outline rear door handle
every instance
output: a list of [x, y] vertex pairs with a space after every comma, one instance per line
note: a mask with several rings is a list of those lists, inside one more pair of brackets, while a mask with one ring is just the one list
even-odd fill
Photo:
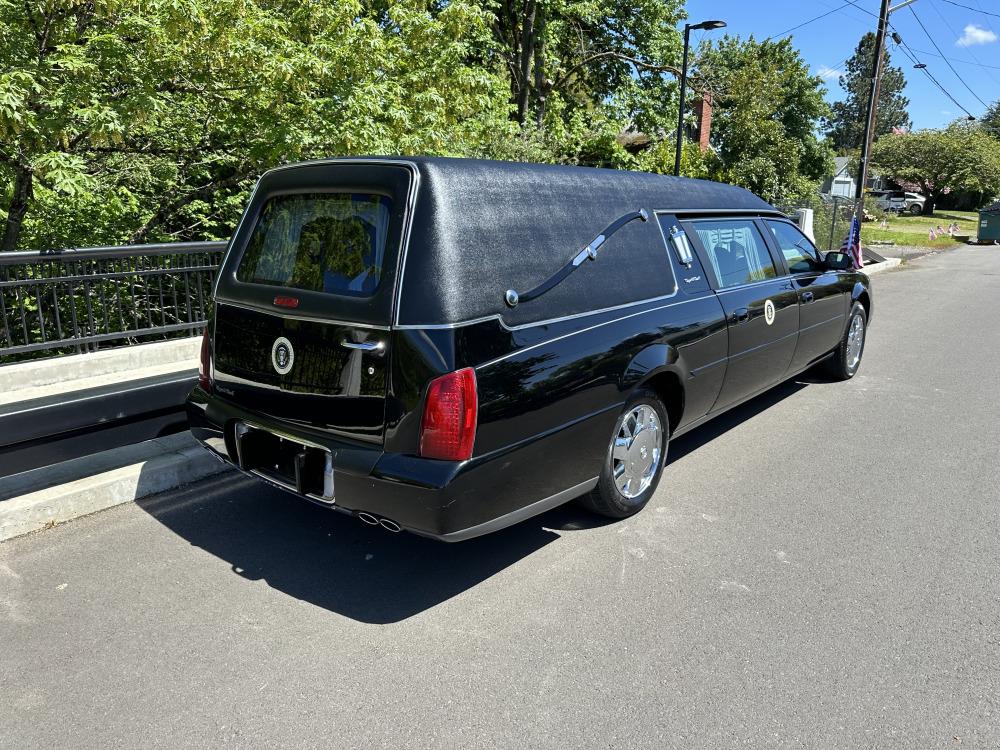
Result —
[[802, 292], [802, 302], [805, 303], [811, 302], [814, 300], [814, 296], [813, 292], [809, 291]]
[[732, 317], [734, 323], [738, 323], [743, 322], [749, 320], [749, 312], [748, 308], [739, 308], [734, 311]]
[[384, 350], [384, 343], [380, 341], [374, 342], [353, 342], [345, 339], [340, 343], [343, 347], [354, 350], [359, 350], [367, 352], [380, 351]]

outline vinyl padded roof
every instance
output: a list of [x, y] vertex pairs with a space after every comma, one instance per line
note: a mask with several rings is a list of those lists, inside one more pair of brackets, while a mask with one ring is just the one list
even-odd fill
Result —
[[500, 313], [510, 325], [535, 321], [671, 294], [676, 284], [658, 221], [630, 223], [604, 245], [596, 262], [584, 265], [551, 293], [510, 310], [502, 302], [507, 287], [523, 291], [546, 279], [618, 216], [642, 208], [653, 211], [756, 212], [774, 214], [776, 209], [745, 189], [708, 181], [618, 170], [447, 158], [399, 158], [416, 165], [420, 180], [402, 283], [398, 320], [400, 324], [456, 323]]

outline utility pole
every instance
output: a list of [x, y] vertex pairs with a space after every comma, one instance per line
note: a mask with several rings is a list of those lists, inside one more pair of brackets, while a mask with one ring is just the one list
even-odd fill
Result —
[[867, 109], [855, 198], [856, 202], [855, 213], [859, 223], [863, 221], [864, 207], [864, 198], [874, 127], [877, 111], [877, 103], [883, 51], [890, 7], [890, 0], [882, 0], [881, 5], [873, 57], [870, 93]]
[[890, 14], [917, 1], [915, 0], [903, 0], [894, 6], [890, 6], [890, 0], [882, 0], [881, 4], [873, 58], [870, 94], [867, 107], [866, 118], [855, 198], [855, 214], [860, 225], [863, 219], [864, 209], [864, 196], [876, 119], [886, 33]]

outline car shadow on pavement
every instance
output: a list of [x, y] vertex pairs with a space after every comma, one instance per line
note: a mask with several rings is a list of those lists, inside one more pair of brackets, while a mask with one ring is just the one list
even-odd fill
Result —
[[234, 573], [249, 581], [261, 581], [292, 597], [361, 622], [384, 624], [406, 619], [471, 588], [559, 538], [558, 534], [530, 521], [488, 536], [453, 545], [404, 533], [393, 533], [313, 504], [230, 470], [210, 479], [176, 491], [139, 500], [137, 504], [159, 522], [190, 543], [227, 562]]
[[[137, 504], [160, 523], [191, 544], [228, 563], [235, 574], [248, 581], [261, 581], [289, 596], [364, 623], [385, 624], [401, 621], [439, 604], [475, 586], [559, 539], [562, 533], [599, 527], [616, 522], [590, 513], [572, 502], [497, 533], [456, 544], [447, 544], [405, 533], [395, 534], [301, 500], [292, 495], [230, 470], [210, 479], [179, 490], [139, 500]], [[814, 382], [809, 377], [788, 381], [677, 439], [669, 448], [672, 461], [704, 446], [722, 434]]]

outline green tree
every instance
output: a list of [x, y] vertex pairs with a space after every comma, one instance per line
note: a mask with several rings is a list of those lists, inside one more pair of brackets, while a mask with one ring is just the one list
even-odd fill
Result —
[[[846, 99], [833, 104], [826, 126], [835, 148], [841, 153], [861, 148], [869, 97], [876, 36], [870, 32], [862, 37], [853, 55], [846, 63], [846, 73], [839, 77], [840, 87], [846, 92]], [[883, 69], [880, 83], [874, 137], [890, 133], [896, 128], [908, 128], [912, 125], [907, 110], [909, 100], [902, 95], [905, 79], [901, 68], [891, 66], [889, 52], [885, 51], [883, 58]]]
[[492, 26], [496, 56], [509, 75], [514, 120], [520, 123], [532, 122], [540, 128], [551, 115], [568, 120], [579, 110], [592, 112], [612, 105], [618, 115], [629, 120], [637, 127], [649, 131], [669, 125], [671, 111], [676, 112], [676, 78], [679, 73], [680, 39], [675, 26], [682, 17], [683, 0], [488, 0], [484, 5], [493, 16]]
[[981, 126], [996, 137], [1000, 138], [1000, 100], [997, 100], [989, 107], [979, 121]]
[[292, 0], [125, 0], [84, 3], [0, 0], [0, 38], [11, 42], [0, 46], [0, 186], [0, 209], [4, 223], [3, 248], [181, 237], [228, 236], [250, 183], [262, 170], [284, 161], [356, 153], [466, 153], [488, 133], [501, 139], [510, 129], [505, 77], [471, 61], [491, 40], [488, 14], [471, 2], [456, 0], [434, 10], [422, 0], [400, 0], [384, 10], [367, 9], [358, 2], [303, 3]]
[[808, 67], [789, 39], [757, 42], [753, 37], [743, 40], [726, 35], [719, 41], [703, 45], [697, 62], [696, 84], [713, 92], [714, 108], [710, 141], [715, 153], [714, 163], [709, 165], [709, 172], [716, 179], [744, 186], [772, 202], [787, 202], [815, 190], [816, 184], [832, 170], [832, 152], [816, 135], [817, 125], [829, 111], [823, 97], [825, 92], [820, 78], [810, 75]]
[[990, 195], [1000, 192], [1000, 141], [975, 125], [959, 121], [942, 130], [923, 130], [911, 133], [883, 135], [875, 144], [873, 151], [873, 163], [878, 170], [896, 180], [917, 183], [927, 198], [924, 209], [925, 214], [932, 214], [937, 201], [944, 192], [950, 190], [977, 191]]

